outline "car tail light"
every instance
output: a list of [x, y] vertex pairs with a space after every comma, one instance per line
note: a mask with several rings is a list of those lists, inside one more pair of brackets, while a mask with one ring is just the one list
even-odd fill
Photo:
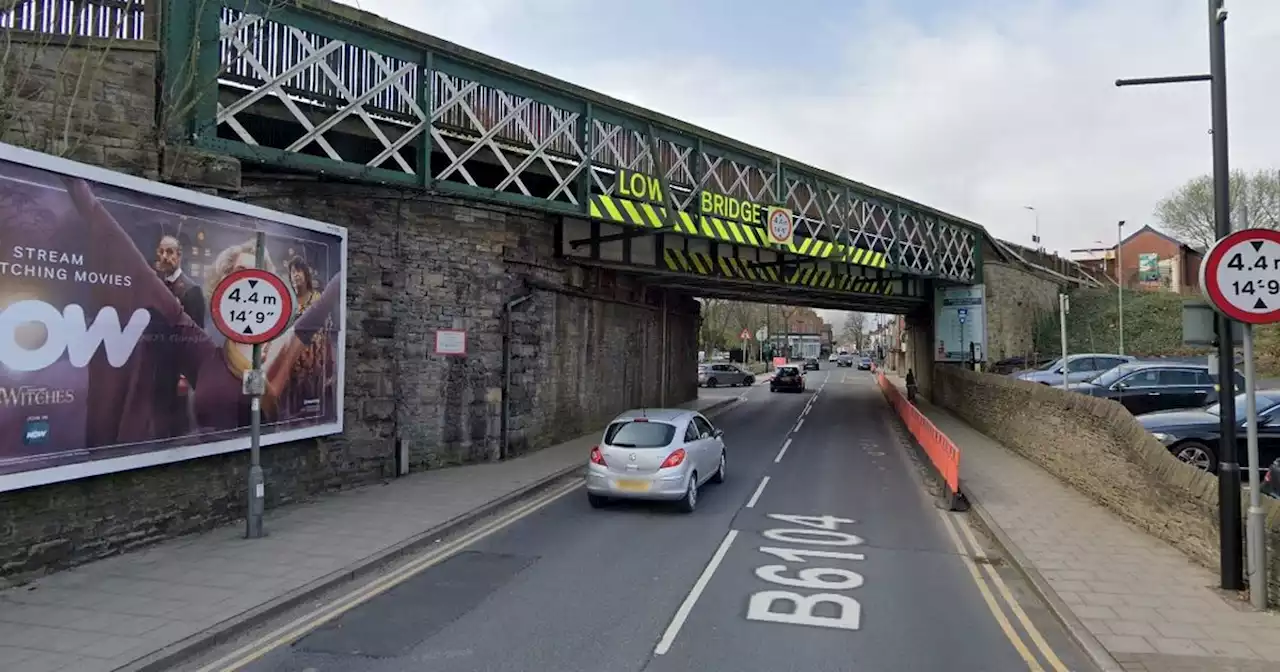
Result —
[[602, 454], [598, 446], [593, 446], [590, 452], [590, 462], [602, 466], [607, 466]]
[[669, 454], [665, 460], [661, 463], [660, 468], [669, 468], [678, 466], [683, 463], [686, 456], [686, 452], [682, 447]]

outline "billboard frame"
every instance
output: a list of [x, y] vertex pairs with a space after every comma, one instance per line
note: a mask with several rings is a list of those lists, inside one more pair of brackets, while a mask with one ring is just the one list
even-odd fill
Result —
[[[262, 436], [262, 447], [338, 434], [344, 431], [345, 399], [348, 251], [348, 231], [344, 227], [134, 176], [0, 142], [0, 159], [50, 172], [79, 178], [121, 189], [144, 193], [152, 196], [339, 237], [342, 265], [339, 277], [342, 295], [339, 307], [339, 325], [335, 352], [339, 355], [335, 381], [334, 400], [336, 408], [336, 422], [275, 432]], [[9, 474], [0, 474], [0, 492], [7, 492], [225, 454], [249, 450], [250, 436], [168, 448], [132, 455], [47, 467]]]

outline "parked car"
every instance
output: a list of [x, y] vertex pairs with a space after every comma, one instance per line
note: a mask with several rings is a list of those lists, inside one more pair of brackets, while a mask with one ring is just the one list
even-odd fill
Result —
[[699, 386], [716, 387], [720, 385], [735, 386], [740, 385], [749, 386], [754, 384], [755, 380], [752, 373], [732, 364], [717, 363], [717, 364], [700, 365], [698, 374]]
[[804, 360], [803, 364], [803, 368], [805, 371], [812, 370], [816, 371], [820, 370], [820, 365], [819, 361], [815, 358], [809, 358]]
[[[1131, 356], [1111, 354], [1082, 353], [1068, 355], [1065, 362], [1068, 383], [1085, 382], [1103, 372], [1125, 363], [1134, 362], [1135, 358]], [[1062, 384], [1063, 368], [1063, 358], [1058, 358], [1036, 369], [1010, 374], [1017, 379], [1054, 386]]]
[[[1115, 367], [1086, 382], [1075, 383], [1068, 386], [1069, 390], [1091, 396], [1115, 400], [1135, 415], [1170, 409], [1202, 408], [1217, 401], [1216, 376], [1212, 374], [1207, 366], [1171, 363], [1136, 362]], [[1236, 389], [1243, 389], [1243, 377], [1237, 372]]]
[[726, 453], [722, 430], [716, 428], [700, 413], [684, 409], [636, 409], [617, 416], [606, 429], [600, 443], [590, 449], [586, 477], [586, 487], [590, 506], [601, 507], [613, 499], [640, 499], [677, 501], [684, 512], [692, 512], [696, 508], [699, 487], [708, 481], [718, 483], [725, 479]]
[[871, 371], [873, 364], [873, 360], [869, 357], [862, 357], [859, 361], [857, 367], [858, 370], [862, 370]]
[[[1137, 420], [1178, 459], [1210, 472], [1217, 471], [1220, 445], [1220, 405], [1215, 403], [1203, 408], [1155, 412], [1138, 415]], [[1264, 390], [1256, 392], [1256, 400], [1260, 465], [1280, 465], [1280, 390]], [[1239, 428], [1237, 433], [1238, 455], [1242, 467], [1248, 466], [1245, 424], [1246, 417], [1245, 394], [1238, 394], [1235, 400], [1235, 414]]]
[[1280, 458], [1277, 458], [1270, 466], [1269, 470], [1263, 475], [1263, 485], [1261, 489], [1262, 493], [1271, 497], [1280, 498]]
[[770, 392], [776, 392], [783, 390], [802, 392], [806, 390], [805, 375], [797, 366], [783, 366], [778, 367], [770, 383]]
[[833, 363], [837, 362], [838, 358], [837, 354], [832, 353], [834, 354], [830, 354], [828, 358], [828, 362]]

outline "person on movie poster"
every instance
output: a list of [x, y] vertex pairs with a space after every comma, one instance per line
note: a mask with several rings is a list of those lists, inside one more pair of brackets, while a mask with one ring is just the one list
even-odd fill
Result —
[[[324, 333], [333, 331], [334, 327], [331, 321], [299, 355], [293, 366], [289, 391], [281, 402], [282, 418], [316, 417], [322, 411], [324, 392], [336, 382], [331, 379], [332, 370], [331, 343]], [[294, 256], [288, 263], [289, 280], [297, 300], [296, 312], [299, 316], [307, 310], [321, 297], [314, 270], [301, 256]]]
[[[90, 262], [96, 272], [132, 277], [131, 287], [107, 286], [97, 287], [100, 304], [111, 306], [123, 317], [141, 312], [149, 316], [148, 333], [170, 329], [178, 368], [194, 390], [194, 414], [199, 434], [246, 428], [249, 424], [249, 399], [242, 394], [242, 376], [251, 366], [251, 346], [226, 341], [220, 344], [187, 315], [182, 305], [107, 208], [96, 197], [85, 180], [64, 177], [69, 194], [92, 239], [94, 251]], [[89, 365], [88, 446], [101, 446], [141, 442], [155, 439], [156, 414], [165, 407], [153, 385], [137, 386], [141, 373], [157, 367], [157, 350], [138, 346], [123, 366], [114, 366], [104, 358], [94, 358]], [[279, 420], [278, 401], [290, 390], [293, 365], [326, 326], [336, 323], [340, 304], [340, 283], [330, 283], [287, 332], [263, 347], [263, 365], [267, 378], [267, 391], [263, 398], [263, 423]], [[206, 282], [207, 293], [231, 272], [255, 266], [256, 243], [251, 240], [225, 248], [218, 254]], [[276, 272], [268, 259], [266, 270]]]
[[[191, 431], [193, 423], [190, 393], [190, 381], [180, 373], [179, 350], [174, 340], [178, 335], [173, 328], [160, 329], [159, 338], [152, 340], [153, 346], [159, 350], [155, 369], [157, 438], [181, 436]], [[187, 276], [182, 267], [182, 244], [175, 235], [165, 234], [160, 237], [156, 247], [154, 262], [155, 273], [163, 280], [166, 287], [180, 303], [184, 312], [197, 327], [204, 328], [206, 315], [205, 295], [200, 286]]]

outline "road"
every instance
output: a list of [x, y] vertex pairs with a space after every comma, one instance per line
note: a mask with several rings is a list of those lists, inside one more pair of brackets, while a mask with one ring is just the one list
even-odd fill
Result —
[[941, 513], [931, 504], [870, 374], [841, 368], [810, 373], [805, 394], [771, 394], [766, 386], [737, 389], [746, 398], [713, 418], [730, 449], [726, 483], [705, 486], [697, 511], [687, 516], [654, 504], [619, 504], [593, 511], [580, 487], [569, 484], [544, 504], [333, 620], [308, 624], [308, 610], [289, 616], [304, 625], [278, 640], [257, 642], [255, 655], [237, 660], [217, 650], [188, 669], [210, 672], [481, 672], [733, 672], [920, 670], [1091, 670], [1057, 624], [957, 513]]

